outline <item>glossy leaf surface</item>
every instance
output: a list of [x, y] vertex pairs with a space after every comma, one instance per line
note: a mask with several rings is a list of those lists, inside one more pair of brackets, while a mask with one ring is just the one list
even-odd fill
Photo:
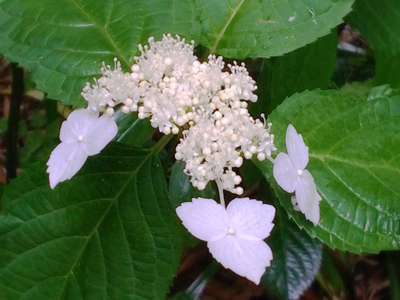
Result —
[[400, 194], [400, 156], [398, 151], [400, 138], [400, 97], [379, 97], [375, 98], [359, 97], [334, 91], [316, 91], [294, 95], [282, 103], [270, 116], [268, 121], [273, 123], [272, 131], [275, 135], [277, 148], [285, 152], [285, 134], [288, 123], [293, 124], [303, 136], [305, 143], [309, 148], [310, 159], [307, 168], [314, 177], [319, 192], [323, 199], [320, 203], [320, 212], [321, 218], [318, 226], [314, 227], [311, 222], [306, 221], [302, 214], [294, 210], [290, 200], [291, 195], [282, 191], [277, 185], [272, 176], [272, 164], [268, 162], [258, 164], [273, 187], [281, 203], [299, 226], [331, 247], [354, 252], [377, 252], [384, 249], [400, 249], [399, 232], [400, 204], [397, 200]]
[[342, 18], [350, 12], [353, 0], [303, 0], [293, 1], [285, 0], [281, 1], [259, 0], [197, 0], [197, 5], [201, 11], [202, 33], [201, 43], [208, 47], [212, 53], [217, 53], [226, 57], [239, 59], [256, 56], [261, 57], [279, 56], [313, 42], [318, 38], [328, 34], [330, 30], [342, 22]]
[[45, 0], [31, 1], [15, 0], [0, 0], [0, 52], [7, 58], [18, 63], [32, 72], [33, 78], [40, 89], [48, 93], [49, 98], [60, 99], [66, 104], [83, 107], [85, 103], [80, 94], [86, 82], [92, 82], [93, 77], [99, 77], [101, 62], [113, 65], [113, 58], [117, 57], [127, 72], [133, 61], [133, 56], [138, 54], [138, 43], [146, 44], [149, 37], [153, 36], [157, 39], [161, 39], [163, 33], [179, 34], [188, 38], [197, 40], [201, 29], [195, 17], [195, 7], [191, 0], [151, 0], [147, 1], [139, 0], [118, 1], [110, 0], [101, 1], [89, 0], [80, 0], [76, 1], [66, 0], [59, 1]]
[[0, 299], [164, 299], [179, 264], [179, 237], [177, 233], [177, 220], [167, 197], [165, 179], [159, 162], [152, 151], [141, 151], [119, 144], [109, 146], [100, 154], [89, 159], [84, 167], [72, 180], [62, 183], [54, 191], [49, 188], [44, 162], [27, 170], [7, 187], [2, 200], [2, 208], [0, 223]]

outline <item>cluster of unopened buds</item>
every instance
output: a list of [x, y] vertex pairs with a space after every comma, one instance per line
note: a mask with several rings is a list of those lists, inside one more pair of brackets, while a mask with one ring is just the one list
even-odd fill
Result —
[[81, 94], [88, 103], [87, 108], [73, 111], [62, 126], [60, 134], [61, 143], [54, 149], [47, 164], [51, 188], [75, 175], [89, 156], [99, 153], [117, 135], [117, 126], [113, 116], [117, 107], [124, 113], [137, 112], [139, 119], [150, 118], [150, 124], [164, 134], [183, 134], [176, 148], [175, 159], [185, 161], [184, 172], [190, 176], [193, 186], [200, 190], [204, 189], [210, 181], [216, 181], [220, 194], [220, 204], [210, 199], [197, 198], [178, 207], [177, 213], [186, 228], [196, 237], [207, 242], [211, 253], [222, 265], [258, 284], [262, 275], [272, 259], [271, 248], [263, 241], [272, 229], [275, 210], [271, 205], [247, 198], [235, 198], [226, 208], [223, 196], [224, 190], [240, 195], [245, 191], [239, 185], [243, 179], [235, 170], [241, 166], [244, 159], [256, 158], [260, 161], [267, 159], [274, 163], [274, 176], [281, 187], [288, 192], [295, 193], [294, 203], [296, 208], [303, 212], [314, 224], [318, 223], [320, 198], [311, 174], [305, 168], [308, 162], [308, 148], [293, 126], [289, 126], [286, 138], [288, 154], [279, 153], [274, 160], [271, 155], [277, 149], [274, 145], [274, 135], [270, 133], [272, 124], [253, 118], [247, 110], [248, 101], [257, 102], [255, 81], [250, 77], [244, 64], [239, 65], [235, 62], [226, 69], [222, 57], [209, 56], [208, 62], [199, 62], [193, 53], [195, 42], [188, 43], [178, 37], [174, 38], [166, 34], [160, 42], [149, 37], [149, 46], [138, 46], [142, 55], [135, 57], [136, 63], [131, 68], [131, 72], [124, 73], [119, 62], [115, 59], [113, 68], [104, 64], [101, 69], [103, 75], [92, 84], [87, 83]]

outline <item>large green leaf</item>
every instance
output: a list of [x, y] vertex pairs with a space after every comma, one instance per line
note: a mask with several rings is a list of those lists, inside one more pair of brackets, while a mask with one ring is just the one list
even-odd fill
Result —
[[307, 167], [314, 177], [319, 192], [323, 199], [320, 203], [321, 220], [316, 228], [300, 213], [294, 210], [290, 201], [290, 195], [282, 191], [277, 185], [272, 176], [272, 164], [268, 162], [258, 164], [273, 187], [282, 204], [298, 225], [306, 230], [310, 235], [315, 236], [332, 247], [355, 252], [376, 252], [386, 249], [400, 249], [399, 232], [400, 203], [398, 199], [400, 195], [400, 130], [400, 97], [382, 97], [366, 99], [333, 91], [316, 91], [294, 95], [282, 103], [270, 116], [268, 121], [272, 122], [277, 146], [280, 151], [285, 151], [285, 134], [288, 123], [293, 124], [302, 135], [309, 150], [310, 159]]
[[153, 151], [141, 151], [119, 144], [115, 144], [108, 147], [100, 154], [89, 159], [85, 166], [72, 180], [62, 183], [54, 190], [49, 189], [44, 163], [34, 166], [25, 172], [8, 186], [3, 197], [3, 207], [0, 220], [0, 299], [97, 299], [164, 299], [179, 264], [179, 237], [177, 233], [177, 219], [167, 198], [165, 181], [161, 166]]
[[286, 98], [298, 92], [302, 92], [307, 89], [312, 90], [318, 88], [324, 89], [328, 87], [331, 81], [331, 78], [335, 68], [337, 47], [337, 33], [332, 33], [319, 39], [313, 43], [280, 57], [269, 59], [264, 59], [264, 63], [262, 68], [262, 72], [257, 82], [259, 99], [255, 105], [251, 105], [250, 109], [255, 112], [260, 112], [269, 113]]
[[359, 30], [364, 38], [377, 50], [388, 53], [400, 51], [400, 20], [399, 16], [400, 12], [400, 2], [396, 0], [387, 0], [383, 1], [379, 0], [356, 0], [353, 6], [353, 12], [345, 19], [352, 24], [352, 26]]
[[271, 265], [264, 274], [262, 282], [268, 288], [275, 291], [279, 295], [281, 299], [298, 299], [304, 291], [312, 283], [321, 264], [322, 252], [321, 243], [311, 238], [305, 231], [301, 230], [293, 221], [289, 220], [287, 214], [278, 203], [274, 203], [276, 208], [276, 216], [274, 220], [275, 225], [270, 237], [268, 237], [267, 241], [273, 252], [274, 257]]
[[357, 29], [361, 32], [363, 36], [372, 46], [376, 51], [376, 80], [377, 84], [382, 84], [389, 83], [396, 87], [400, 86], [400, 79], [398, 75], [398, 71], [400, 67], [400, 2], [396, 0], [388, 0], [384, 1], [376, 0], [356, 0], [354, 6], [354, 11], [346, 19]]
[[163, 33], [179, 34], [197, 40], [200, 32], [200, 26], [196, 20], [194, 4], [189, 0], [127, 0], [123, 1], [106, 0], [102, 1], [90, 0], [63, 0], [59, 1], [45, 0], [30, 1], [18, 0], [0, 0], [0, 53], [31, 71], [34, 79], [40, 89], [48, 93], [49, 98], [62, 99], [67, 104], [72, 104], [76, 106], [83, 106], [84, 102], [80, 95], [81, 90], [87, 81], [92, 81], [92, 77], [99, 77], [101, 61], [112, 64], [115, 56], [121, 61], [123, 68], [127, 70], [133, 61], [133, 56], [138, 53], [137, 44], [146, 43], [149, 36], [160, 39]]
[[329, 33], [331, 29], [342, 23], [342, 18], [350, 12], [353, 0], [285, 0], [281, 1], [263, 0], [197, 0], [197, 4], [202, 13], [202, 43], [209, 48], [212, 53], [217, 53], [229, 58], [262, 57], [278, 56], [304, 46]]

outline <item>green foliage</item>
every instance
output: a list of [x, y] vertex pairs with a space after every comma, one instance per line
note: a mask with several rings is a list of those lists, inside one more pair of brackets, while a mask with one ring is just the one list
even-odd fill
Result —
[[71, 180], [62, 184], [54, 190], [49, 190], [44, 161], [28, 170], [6, 188], [2, 201], [3, 207], [0, 224], [0, 299], [164, 299], [179, 262], [179, 239], [176, 233], [177, 221], [166, 194], [166, 184], [159, 161], [154, 155], [154, 151], [142, 151], [118, 144], [114, 144], [95, 157], [91, 157], [79, 174]]
[[188, 38], [198, 40], [200, 28], [196, 20], [194, 3], [188, 0], [174, 0], [170, 1], [158, 0], [145, 1], [141, 0], [115, 1], [107, 0], [103, 1], [87, 0], [72, 1], [64, 0], [60, 1], [44, 0], [33, 1], [13, 0], [0, 0], [0, 52], [7, 58], [18, 63], [31, 71], [38, 88], [48, 93], [49, 98], [60, 99], [66, 104], [82, 107], [85, 103], [79, 94], [87, 81], [92, 82], [92, 77], [99, 77], [101, 63], [112, 64], [114, 56], [119, 59], [124, 69], [128, 70], [133, 61], [133, 56], [138, 54], [138, 43], [146, 43], [150, 36], [160, 39], [163, 33], [179, 34]]
[[259, 94], [259, 100], [249, 108], [253, 111], [263, 111], [269, 113], [286, 98], [297, 92], [302, 92], [307, 89], [312, 90], [318, 88], [326, 89], [329, 86], [336, 62], [337, 38], [336, 33], [331, 33], [309, 45], [305, 46], [283, 56], [270, 59], [264, 59], [261, 74], [258, 80]]
[[313, 175], [319, 192], [323, 199], [320, 203], [321, 221], [315, 228], [301, 213], [294, 211], [289, 195], [280, 189], [272, 177], [272, 168], [270, 162], [260, 163], [259, 165], [288, 213], [300, 227], [305, 229], [311, 236], [315, 236], [333, 248], [355, 252], [377, 252], [381, 250], [400, 249], [399, 230], [400, 202], [394, 201], [400, 194], [400, 187], [398, 183], [400, 176], [400, 160], [398, 154], [400, 135], [400, 97], [383, 97], [367, 99], [332, 91], [315, 91], [295, 95], [283, 102], [270, 116], [268, 120], [273, 123], [273, 132], [276, 137], [276, 145], [281, 152], [285, 150], [285, 132], [288, 124], [292, 123], [302, 135], [309, 150], [310, 160], [307, 167]]
[[121, 142], [139, 147], [141, 147], [150, 137], [156, 130], [151, 125], [148, 119], [144, 120], [138, 119], [136, 113], [125, 114], [118, 110], [115, 114], [115, 118], [118, 125], [118, 133], [115, 139], [116, 141]]
[[248, 57], [265, 57], [278, 56], [296, 49], [313, 42], [318, 38], [328, 34], [330, 29], [342, 23], [342, 18], [350, 12], [353, 0], [305, 0], [295, 1], [237, 0], [196, 0], [198, 6], [201, 11], [202, 37], [201, 43], [209, 48], [211, 53], [217, 53], [226, 57], [241, 59]]
[[[120, 61], [124, 70], [129, 71], [140, 44], [146, 44], [150, 35], [159, 41], [163, 34], [177, 34], [202, 45], [197, 54], [203, 58], [210, 53], [234, 59], [250, 58], [246, 63], [252, 76], [257, 79], [259, 101], [249, 107], [256, 117], [262, 112], [268, 114], [278, 151], [285, 151], [285, 134], [288, 123], [294, 125], [309, 148], [310, 159], [307, 168], [313, 175], [319, 192], [323, 199], [320, 203], [320, 223], [315, 227], [299, 212], [294, 210], [289, 194], [283, 191], [273, 179], [271, 161], [256, 162], [256, 167], [247, 160], [238, 172], [243, 177], [244, 197], [262, 199], [263, 187], [260, 179], [265, 176], [274, 195], [266, 198], [277, 208], [275, 227], [267, 241], [273, 250], [274, 259], [263, 277], [263, 284], [282, 299], [296, 299], [314, 280], [321, 261], [321, 241], [330, 247], [358, 253], [400, 249], [400, 155], [400, 97], [394, 87], [400, 87], [400, 2], [396, 0], [200, 0], [103, 0], [50, 1], [0, 0], [0, 54], [28, 70], [37, 86], [52, 98], [77, 107], [86, 106], [80, 94], [85, 83], [100, 75], [101, 62], [112, 65], [115, 57]], [[19, 167], [26, 170], [6, 187], [0, 186], [2, 209], [0, 216], [0, 299], [134, 299], [142, 300], [165, 299], [179, 264], [181, 248], [197, 243], [180, 225], [173, 208], [195, 197], [219, 199], [213, 182], [204, 191], [198, 191], [184, 172], [184, 163], [173, 159], [178, 136], [166, 136], [154, 147], [161, 134], [146, 120], [139, 120], [136, 113], [124, 114], [116, 107], [115, 118], [119, 127], [115, 142], [95, 157], [90, 157], [84, 167], [73, 179], [62, 183], [54, 190], [49, 189], [45, 165], [48, 155], [58, 141], [60, 119], [55, 102], [44, 100], [39, 111], [22, 117], [19, 124]], [[337, 27], [344, 17], [369, 43], [365, 56], [341, 51], [337, 59]], [[198, 293], [220, 268], [214, 261], [184, 292], [178, 290], [173, 299], [198, 299]], [[331, 272], [334, 261], [325, 254], [323, 271], [332, 275], [322, 279], [321, 286], [327, 286], [338, 278], [337, 291], [343, 286], [339, 271]], [[7, 117], [0, 118], [0, 135], [7, 131]], [[6, 90], [2, 80], [0, 94], [10, 94]], [[36, 87], [28, 75], [27, 86]], [[338, 90], [320, 90], [345, 85]], [[365, 83], [348, 82], [369, 78]]]
[[353, 10], [346, 19], [357, 29], [360, 31], [363, 36], [374, 48], [386, 53], [391, 53], [400, 51], [400, 20], [398, 16], [400, 9], [400, 2], [396, 0], [385, 0], [387, 1], [373, 0], [364, 1], [362, 0], [356, 0], [353, 6]]
[[274, 291], [279, 295], [281, 299], [298, 299], [304, 291], [313, 281], [321, 263], [322, 249], [321, 244], [317, 241], [311, 238], [305, 231], [301, 230], [293, 221], [289, 220], [287, 215], [283, 208], [279, 206], [279, 203], [275, 202], [275, 206], [277, 210], [275, 220], [275, 225], [271, 235], [268, 239], [268, 243], [273, 251], [274, 257], [272, 264], [266, 271], [263, 277], [263, 284], [268, 288]]
[[393, 86], [400, 87], [400, 79], [398, 75], [398, 71], [400, 67], [400, 21], [399, 16], [400, 6], [400, 2], [396, 0], [378, 1], [380, 0], [371, 0], [367, 1], [357, 0], [354, 5], [354, 10], [347, 18], [352, 25], [361, 32], [363, 36], [377, 52], [376, 59], [376, 80], [377, 84], [385, 84], [389, 83]]

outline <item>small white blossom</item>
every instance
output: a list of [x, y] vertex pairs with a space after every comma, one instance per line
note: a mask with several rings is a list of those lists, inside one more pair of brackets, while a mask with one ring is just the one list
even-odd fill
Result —
[[183, 224], [191, 234], [197, 238], [206, 242], [212, 256], [226, 268], [230, 269], [239, 275], [247, 278], [258, 285], [266, 267], [270, 266], [270, 262], [273, 256], [270, 248], [263, 240], [269, 236], [274, 224], [272, 223], [275, 213], [275, 208], [272, 206], [259, 201], [247, 198], [237, 198], [231, 201], [226, 209], [215, 201], [211, 199], [195, 198], [190, 202], [182, 203], [176, 210], [178, 217], [182, 220]]
[[131, 105], [138, 102], [145, 91], [142, 87], [138, 86], [139, 80], [132, 77], [130, 73], [123, 73], [120, 62], [114, 59], [114, 70], [111, 69], [111, 66], [106, 66], [104, 62], [101, 71], [103, 76], [98, 79], [95, 79], [95, 84], [86, 83], [81, 94], [88, 103], [88, 108], [96, 111], [105, 112], [108, 108], [112, 108], [120, 103], [125, 103], [129, 98], [132, 102]]
[[147, 80], [153, 83], [160, 83], [165, 75], [169, 77], [183, 78], [187, 77], [196, 58], [193, 53], [194, 47], [194, 40], [189, 44], [185, 43], [185, 39], [181, 40], [179, 36], [174, 38], [169, 34], [163, 36], [162, 40], [155, 42], [153, 37], [148, 38], [149, 46], [145, 45], [144, 48], [142, 45], [138, 45], [141, 55], [135, 58], [137, 65], [132, 66], [132, 71], [136, 71], [139, 75], [139, 79]]
[[301, 134], [298, 134], [293, 125], [289, 124], [286, 134], [286, 146], [288, 154], [280, 152], [275, 159], [273, 170], [274, 177], [277, 182], [286, 192], [295, 193], [295, 198], [291, 200], [295, 205], [295, 209], [299, 209], [305, 216], [309, 220], [316, 226], [318, 223], [320, 218], [319, 203], [322, 199], [317, 191], [315, 182], [310, 172], [305, 169], [309, 160], [308, 148], [304, 142]]
[[50, 186], [53, 190], [57, 184], [73, 177], [81, 168], [84, 164], [88, 156], [96, 155], [114, 138], [118, 130], [117, 126], [113, 118], [106, 114], [99, 117], [99, 113], [89, 109], [80, 109], [72, 112], [64, 122], [61, 127], [60, 136], [61, 143], [53, 150], [47, 163], [49, 176]]

